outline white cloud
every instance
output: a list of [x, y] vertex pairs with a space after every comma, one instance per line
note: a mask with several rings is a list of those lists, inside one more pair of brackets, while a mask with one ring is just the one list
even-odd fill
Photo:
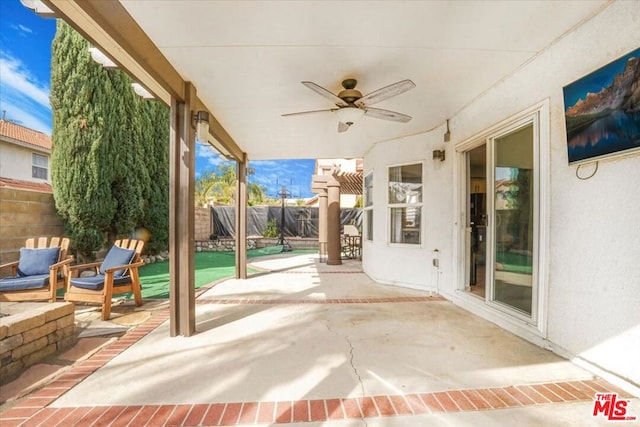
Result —
[[51, 134], [51, 109], [49, 101], [50, 90], [48, 84], [40, 82], [32, 75], [22, 62], [3, 51], [0, 51], [0, 109], [6, 112], [6, 117], [32, 129]]
[[37, 80], [24, 66], [21, 61], [8, 55], [4, 52], [0, 51], [0, 75], [2, 76], [1, 85], [3, 96], [5, 95], [5, 90], [22, 94], [42, 106], [50, 109], [49, 97], [50, 91], [49, 86]]
[[18, 25], [13, 24], [15, 25], [11, 25], [11, 28], [19, 32], [20, 34], [21, 35], [25, 37], [29, 34], [33, 34], [34, 33], [32, 29], [21, 24], [16, 24]]

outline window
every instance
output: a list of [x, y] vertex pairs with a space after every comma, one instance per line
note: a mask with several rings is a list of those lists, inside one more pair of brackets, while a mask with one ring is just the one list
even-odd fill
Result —
[[365, 232], [365, 239], [369, 241], [373, 241], [373, 173], [370, 173], [364, 177], [364, 202], [365, 224], [366, 225]]
[[32, 153], [32, 177], [35, 178], [47, 180], [48, 176], [48, 157], [40, 154]]
[[422, 190], [422, 163], [390, 167], [388, 168], [388, 201], [390, 226], [389, 230], [390, 232], [389, 243], [413, 244], [421, 244], [421, 238]]

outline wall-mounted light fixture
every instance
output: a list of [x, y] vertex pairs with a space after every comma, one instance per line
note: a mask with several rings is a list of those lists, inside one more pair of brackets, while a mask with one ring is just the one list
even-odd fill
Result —
[[44, 17], [55, 17], [55, 12], [47, 6], [40, 0], [20, 0], [22, 5], [30, 9], [37, 14]]
[[198, 111], [192, 114], [192, 118], [193, 126], [196, 130], [196, 138], [202, 143], [207, 143], [208, 139], [209, 129], [209, 113], [205, 111]]
[[145, 99], [155, 99], [154, 95], [149, 92], [146, 88], [139, 83], [136, 82], [131, 84], [132, 87], [135, 93], [139, 96]]
[[432, 154], [433, 155], [433, 159], [439, 159], [440, 161], [444, 161], [445, 159], [445, 150], [434, 150]]
[[92, 59], [97, 63], [101, 65], [105, 68], [116, 68], [118, 67], [116, 63], [112, 61], [112, 60], [96, 47], [89, 47], [88, 50], [91, 55]]

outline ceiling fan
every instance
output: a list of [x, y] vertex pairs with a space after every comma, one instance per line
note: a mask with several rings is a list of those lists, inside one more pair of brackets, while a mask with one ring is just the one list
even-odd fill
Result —
[[335, 112], [339, 119], [338, 128], [338, 132], [344, 132], [359, 119], [365, 115], [369, 117], [398, 122], [405, 123], [411, 120], [411, 116], [388, 110], [370, 107], [369, 106], [405, 92], [415, 87], [415, 84], [410, 80], [406, 79], [379, 89], [364, 96], [355, 88], [358, 80], [349, 78], [342, 81], [343, 90], [336, 95], [315, 83], [308, 81], [303, 81], [302, 84], [317, 93], [334, 103], [338, 108], [291, 113], [281, 115], [284, 117], [325, 112]]

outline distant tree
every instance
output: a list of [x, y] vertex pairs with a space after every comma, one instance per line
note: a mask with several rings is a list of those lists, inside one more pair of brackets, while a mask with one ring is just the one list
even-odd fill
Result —
[[131, 90], [129, 77], [120, 70], [106, 70], [90, 58], [87, 41], [60, 19], [52, 46], [51, 85], [51, 101], [53, 113], [52, 185], [58, 214], [65, 220], [74, 246], [84, 257], [89, 257], [103, 245], [106, 236], [108, 241], [129, 233], [138, 227], [153, 229], [152, 237], [166, 247], [167, 242], [159, 228], [166, 227], [168, 236], [168, 119], [166, 108], [141, 99]]
[[144, 216], [142, 222], [137, 226], [149, 232], [149, 239], [145, 250], [150, 253], [157, 253], [167, 249], [169, 240], [169, 151], [168, 147], [169, 137], [169, 108], [157, 102], [148, 102], [146, 110], [150, 116], [145, 120], [146, 133], [148, 140], [146, 146], [149, 152], [149, 158], [154, 160], [146, 164], [150, 178], [151, 177], [145, 198], [146, 203]]
[[[233, 204], [235, 200], [236, 184], [236, 173], [234, 164], [220, 164], [215, 171], [209, 170], [205, 172], [196, 180], [195, 189], [195, 200], [196, 206], [204, 206], [210, 202], [227, 205]], [[248, 203], [250, 206], [270, 204], [271, 200], [266, 196], [266, 188], [254, 182], [247, 183]]]

